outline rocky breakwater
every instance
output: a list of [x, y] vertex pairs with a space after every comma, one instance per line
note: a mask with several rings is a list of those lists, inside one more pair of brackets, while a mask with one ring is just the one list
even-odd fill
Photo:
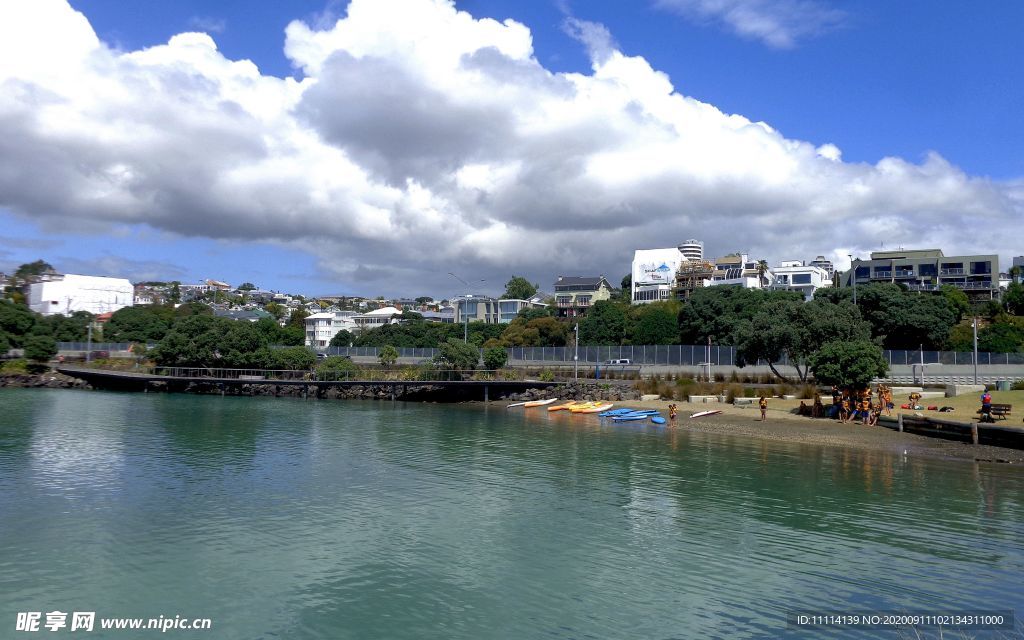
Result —
[[21, 388], [64, 388], [87, 389], [91, 388], [89, 384], [82, 380], [51, 371], [40, 373], [6, 373], [0, 374], [0, 387]]
[[556, 397], [564, 400], [622, 402], [641, 399], [639, 391], [627, 386], [606, 383], [584, 382], [573, 382], [557, 388], [543, 389], [530, 389], [521, 393], [508, 395], [505, 399], [511, 401], [528, 401]]

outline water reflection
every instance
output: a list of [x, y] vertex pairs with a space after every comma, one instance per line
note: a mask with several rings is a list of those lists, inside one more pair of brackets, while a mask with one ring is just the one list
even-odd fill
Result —
[[201, 611], [219, 621], [218, 637], [401, 638], [448, 637], [778, 637], [793, 633], [784, 626], [786, 611], [801, 608], [1011, 606], [1024, 600], [1018, 577], [1024, 569], [1024, 479], [1019, 469], [842, 448], [806, 446], [653, 427], [612, 425], [590, 417], [384, 402], [345, 402], [64, 392], [6, 393], [4, 406], [19, 424], [0, 429], [0, 514], [0, 589], [10, 597], [2, 607], [30, 606], [41, 598], [55, 607], [80, 605], [82, 600], [119, 611]]

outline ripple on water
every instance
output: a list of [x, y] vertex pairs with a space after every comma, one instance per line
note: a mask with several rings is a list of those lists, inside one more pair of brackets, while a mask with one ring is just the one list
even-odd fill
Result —
[[194, 614], [212, 617], [222, 638], [441, 638], [776, 637], [792, 634], [783, 621], [788, 610], [1013, 605], [1024, 601], [1019, 575], [1024, 571], [1024, 481], [1021, 470], [673, 431], [608, 425], [597, 420], [436, 405], [0, 390], [0, 400], [15, 422], [0, 427], [0, 591], [10, 596], [2, 607], [94, 607], [107, 615]]

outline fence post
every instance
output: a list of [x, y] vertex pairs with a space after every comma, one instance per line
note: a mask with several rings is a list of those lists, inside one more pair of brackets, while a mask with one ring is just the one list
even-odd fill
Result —
[[902, 433], [904, 429], [903, 416], [902, 412], [898, 414], [897, 426], [897, 430]]
[[971, 428], [972, 444], [977, 445], [979, 444], [978, 422], [971, 422]]

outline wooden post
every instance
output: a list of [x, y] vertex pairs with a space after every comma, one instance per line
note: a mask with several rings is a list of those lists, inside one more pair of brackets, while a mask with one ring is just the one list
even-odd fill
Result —
[[898, 432], [904, 432], [903, 414], [899, 412], [898, 417]]
[[972, 444], [977, 445], [979, 444], [979, 437], [978, 422], [971, 422], [971, 428]]
[[484, 387], [484, 399], [485, 403], [489, 403], [489, 386], [485, 384]]

